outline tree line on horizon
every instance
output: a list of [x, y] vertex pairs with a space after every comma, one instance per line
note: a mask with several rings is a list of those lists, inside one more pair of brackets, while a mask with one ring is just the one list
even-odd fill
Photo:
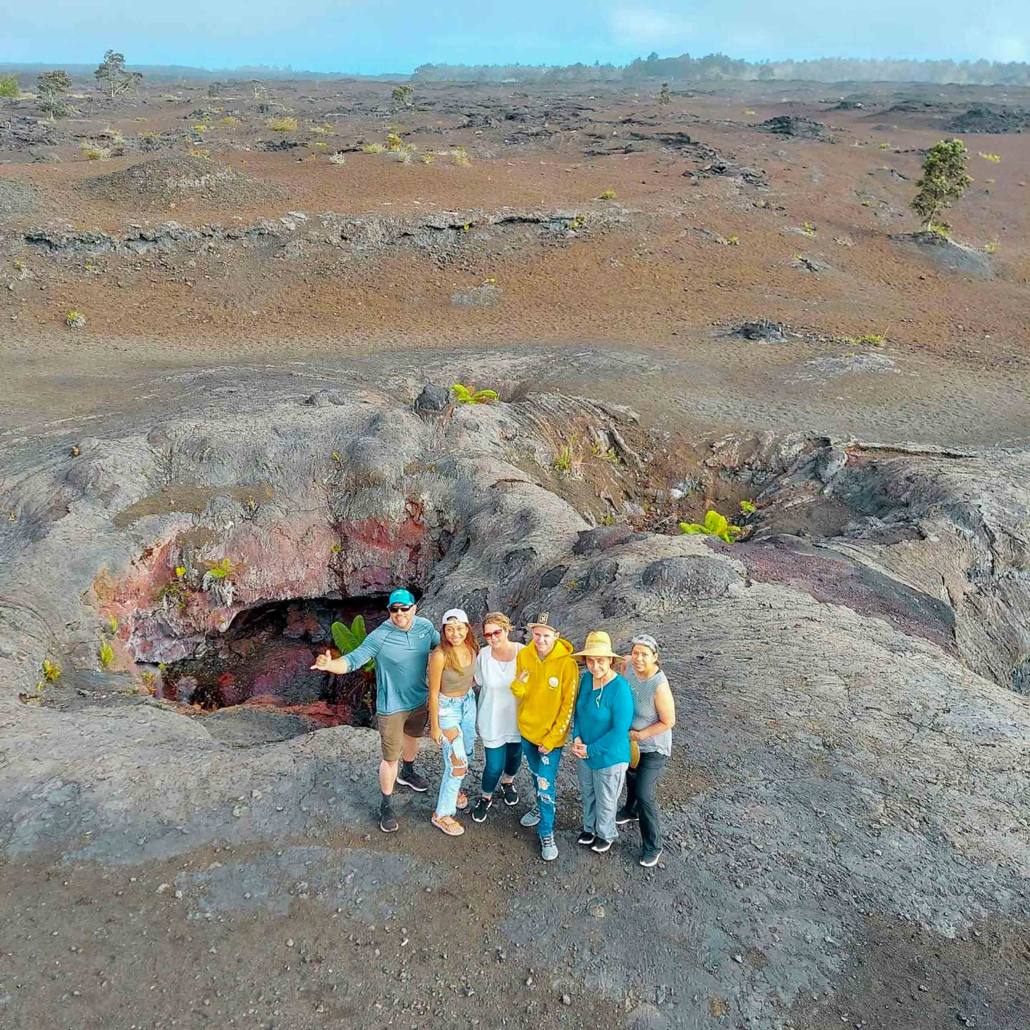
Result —
[[564, 66], [532, 65], [463, 65], [423, 64], [415, 69], [411, 80], [425, 82], [463, 81], [478, 82], [556, 83], [581, 82], [631, 83], [658, 80], [673, 82], [715, 80], [855, 82], [911, 82], [982, 85], [1030, 85], [1030, 62], [994, 62], [983, 59], [975, 61], [837, 58], [752, 62], [717, 53], [694, 59], [688, 54], [663, 58], [653, 51], [647, 58], [637, 58], [626, 65], [576, 63]]

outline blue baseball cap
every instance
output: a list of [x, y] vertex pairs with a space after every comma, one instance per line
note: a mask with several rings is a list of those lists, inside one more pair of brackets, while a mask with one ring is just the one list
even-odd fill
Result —
[[416, 602], [412, 594], [407, 589], [397, 589], [390, 594], [387, 607], [397, 604], [408, 605], [414, 605]]

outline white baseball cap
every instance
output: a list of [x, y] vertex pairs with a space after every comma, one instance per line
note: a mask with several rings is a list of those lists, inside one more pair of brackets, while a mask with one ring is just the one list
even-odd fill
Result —
[[451, 621], [455, 621], [461, 623], [469, 624], [469, 619], [465, 611], [459, 608], [455, 608], [447, 611], [442, 618], [442, 625]]

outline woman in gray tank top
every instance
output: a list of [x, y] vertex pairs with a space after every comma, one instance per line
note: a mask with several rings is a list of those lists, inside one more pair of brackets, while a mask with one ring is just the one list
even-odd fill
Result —
[[640, 864], [648, 869], [657, 863], [663, 849], [660, 820], [655, 791], [660, 774], [671, 753], [672, 728], [675, 724], [675, 703], [666, 677], [658, 665], [658, 645], [651, 635], [641, 634], [633, 638], [631, 656], [623, 674], [630, 686], [634, 700], [634, 715], [629, 736], [639, 749], [639, 764], [626, 772], [627, 793], [625, 805], [617, 812], [616, 823], [620, 826], [639, 819], [643, 849]]

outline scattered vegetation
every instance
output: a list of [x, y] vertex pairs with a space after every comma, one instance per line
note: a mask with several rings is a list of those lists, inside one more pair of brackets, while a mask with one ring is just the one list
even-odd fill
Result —
[[497, 392], [488, 389], [482, 390], [476, 390], [471, 386], [456, 383], [450, 388], [457, 403], [462, 404], [472, 403], [481, 404], [498, 400], [499, 396]]
[[65, 324], [70, 328], [78, 329], [85, 327], [87, 321], [85, 314], [73, 309], [68, 312], [65, 319]]
[[201, 133], [208, 131], [208, 127], [206, 124], [198, 123], [191, 126], [191, 127], [194, 132]]
[[817, 229], [813, 224], [806, 220], [802, 224], [802, 231], [804, 235], [811, 237], [817, 236]]
[[320, 135], [326, 135], [331, 134], [334, 130], [334, 126], [327, 121], [319, 124], [312, 124], [310, 128], [313, 133]]
[[1000, 163], [1001, 159], [1000, 155], [992, 153], [979, 152], [979, 157], [986, 161], [996, 164]]
[[125, 69], [125, 56], [110, 49], [105, 52], [103, 61], [94, 72], [94, 76], [103, 89], [107, 92], [110, 99], [128, 90], [137, 88], [143, 77], [141, 72], [130, 72]]
[[116, 634], [119, 627], [119, 623], [117, 617], [112, 613], [108, 613], [106, 617], [106, 623], [107, 629], [112, 635]]
[[671, 95], [668, 82], [663, 82], [659, 93], [658, 100], [659, 105], [666, 106], [671, 104]]
[[42, 73], [37, 76], [37, 92], [40, 108], [48, 117], [50, 121], [63, 117], [68, 113], [68, 108], [61, 98], [71, 88], [71, 81], [65, 70], [53, 70]]
[[80, 151], [83, 157], [89, 161], [106, 160], [110, 157], [110, 149], [92, 141], [83, 140], [80, 144]]
[[738, 246], [740, 242], [739, 237], [735, 236], [731, 236], [725, 240], [725, 245], [730, 246]]
[[207, 158], [210, 156], [210, 149], [195, 147], [189, 147], [188, 152], [192, 157]]
[[617, 198], [617, 192], [613, 189], [609, 188], [604, 190], [599, 194], [598, 199], [605, 200], [613, 200]]
[[562, 476], [567, 476], [572, 474], [575, 465], [573, 450], [571, 445], [566, 445], [555, 454], [553, 459], [552, 466], [555, 472]]
[[891, 148], [891, 142], [881, 142], [878, 147], [883, 150]]
[[268, 119], [266, 125], [270, 130], [280, 132], [295, 132], [298, 128], [298, 122], [296, 118], [291, 116], [277, 116]]
[[42, 674], [45, 681], [52, 683], [57, 681], [60, 677], [62, 673], [62, 669], [58, 663], [52, 662], [48, 659], [44, 659], [42, 666]]
[[421, 163], [425, 165], [430, 165], [434, 163], [435, 159], [435, 155], [431, 154], [423, 154], [420, 158]]
[[241, 119], [231, 115], [226, 115], [219, 120], [219, 124], [227, 128], [232, 128], [241, 124]]
[[141, 674], [141, 680], [144, 686], [152, 693], [155, 685], [156, 678], [154, 673], [149, 670], [144, 670]]
[[697, 534], [710, 535], [732, 544], [744, 532], [740, 527], [729, 524], [727, 519], [716, 511], [710, 509], [706, 514], [704, 523], [679, 523], [679, 527], [684, 534], [692, 535]]
[[17, 98], [20, 92], [17, 80], [14, 76], [5, 76], [0, 78], [0, 98]]
[[595, 439], [592, 446], [592, 452], [594, 456], [602, 460], [610, 462], [614, 464], [618, 464], [619, 460], [618, 454], [614, 448], [610, 446], [606, 448], [601, 440]]
[[336, 152], [331, 154], [328, 159], [331, 164], [336, 165], [344, 165], [346, 162], [346, 155], [342, 152]]
[[757, 510], [756, 506], [747, 499], [739, 501], [739, 506], [742, 514], [746, 516], [755, 513]]
[[999, 249], [1000, 244], [996, 241], [993, 241], [986, 243], [984, 249], [986, 253], [991, 254], [996, 253]]
[[471, 164], [471, 160], [465, 148], [458, 146], [451, 151], [453, 158], [455, 164], [462, 167], [467, 167]]
[[967, 151], [961, 139], [941, 140], [930, 148], [924, 161], [922, 176], [917, 182], [918, 193], [910, 204], [923, 221], [925, 231], [937, 232], [941, 228], [945, 239], [949, 224], [940, 216], [954, 201], [958, 200], [973, 181], [966, 171]]
[[386, 148], [384, 145], [377, 142], [363, 145], [362, 150], [364, 153], [377, 154], [385, 152]]
[[[366, 629], [363, 617], [357, 614], [349, 627], [343, 622], [332, 622], [331, 631], [335, 647], [344, 655], [349, 654], [360, 646], [366, 638]], [[373, 658], [363, 666], [361, 671], [367, 674], [372, 674], [375, 670], [375, 662]]]
[[114, 652], [110, 642], [105, 639], [101, 641], [98, 653], [99, 662], [102, 669], [107, 669], [114, 660]]

